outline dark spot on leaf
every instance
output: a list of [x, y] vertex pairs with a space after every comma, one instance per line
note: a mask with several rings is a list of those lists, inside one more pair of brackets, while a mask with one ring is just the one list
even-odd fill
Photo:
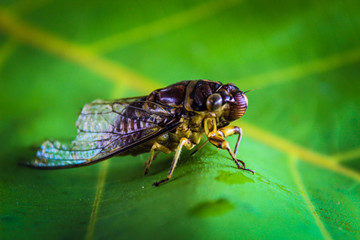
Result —
[[14, 222], [15, 221], [14, 217], [13, 217], [9, 215], [3, 215], [5, 216], [0, 216], [0, 220], [6, 222]]
[[232, 210], [234, 207], [232, 203], [225, 199], [217, 199], [219, 200], [204, 202], [200, 203], [193, 207], [189, 212], [190, 216], [201, 217], [206, 217], [219, 216], [224, 214]]
[[219, 176], [216, 177], [215, 180], [229, 184], [243, 184], [248, 182], [253, 183], [254, 183], [254, 180], [246, 176], [241, 172], [240, 171], [235, 173], [234, 173], [227, 171], [219, 171]]

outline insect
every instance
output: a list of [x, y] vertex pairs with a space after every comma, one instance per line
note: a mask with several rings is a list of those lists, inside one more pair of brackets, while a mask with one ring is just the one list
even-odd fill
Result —
[[[179, 158], [182, 148], [192, 149], [199, 144], [203, 136], [208, 137], [205, 143], [209, 142], [216, 147], [227, 151], [239, 169], [254, 172], [246, 168], [244, 162], [236, 158], [237, 153], [242, 134], [242, 129], [236, 126], [228, 126], [230, 122], [240, 118], [245, 114], [248, 104], [247, 96], [233, 84], [223, 84], [219, 82], [207, 80], [189, 80], [179, 82], [164, 88], [155, 90], [147, 96], [120, 99], [110, 101], [96, 100], [84, 106], [76, 123], [78, 134], [71, 145], [64, 145], [57, 141], [45, 141], [37, 152], [35, 160], [26, 164], [31, 167], [45, 169], [57, 169], [77, 167], [93, 164], [114, 156], [133, 155], [150, 152], [146, 165], [145, 174], [147, 174], [152, 162], [160, 152], [167, 153], [176, 152], [167, 177], [152, 184], [156, 186], [171, 179]], [[233, 152], [224, 137], [238, 134], [235, 150]]]

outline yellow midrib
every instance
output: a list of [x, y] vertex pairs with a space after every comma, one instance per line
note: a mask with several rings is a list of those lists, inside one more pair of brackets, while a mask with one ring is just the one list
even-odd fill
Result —
[[186, 10], [174, 14], [161, 19], [159, 19], [141, 26], [133, 28], [127, 31], [107, 37], [104, 39], [91, 44], [86, 47], [99, 54], [103, 54], [112, 50], [122, 48], [128, 45], [143, 41], [157, 36], [163, 33], [175, 30], [195, 22], [211, 16], [235, 5], [240, 4], [244, 0], [216, 0], [203, 3]]
[[285, 153], [290, 156], [296, 156], [302, 160], [323, 168], [327, 169], [332, 171], [346, 176], [356, 180], [356, 181], [360, 182], [360, 174], [353, 170], [340, 165], [336, 158], [324, 155], [321, 154], [293, 143], [267, 131], [259, 128], [245, 121], [237, 121], [238, 125], [244, 128], [244, 135], [252, 138], [256, 140], [272, 147], [280, 151]]
[[15, 38], [45, 50], [63, 58], [75, 62], [104, 77], [112, 82], [137, 89], [138, 91], [145, 92], [149, 89], [158, 88], [160, 85], [120, 64], [116, 64], [111, 61], [104, 59], [89, 51], [85, 48], [73, 43], [70, 43], [62, 39], [56, 37], [37, 28], [20, 21], [12, 14], [0, 8], [0, 28], [11, 36]]
[[315, 222], [324, 238], [324, 239], [329, 240], [333, 239], [332, 238], [330, 234], [327, 230], [324, 224], [321, 219], [318, 215], [315, 207], [312, 203], [301, 178], [297, 167], [297, 160], [294, 156], [290, 156], [290, 160], [289, 161], [290, 165], [290, 169], [295, 182], [304, 199], [304, 200], [308, 207], [312, 216], [314, 217]]

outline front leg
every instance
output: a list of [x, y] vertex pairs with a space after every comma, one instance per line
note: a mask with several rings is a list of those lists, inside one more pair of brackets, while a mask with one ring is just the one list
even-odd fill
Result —
[[242, 136], [242, 128], [235, 126], [225, 126], [227, 127], [220, 128], [219, 131], [223, 133], [224, 138], [228, 136], [231, 136], [235, 134], [239, 134], [238, 139], [236, 143], [234, 153], [236, 158], [238, 149]]
[[[206, 134], [210, 143], [217, 147], [217, 148], [226, 149], [229, 153], [232, 158], [239, 169], [242, 169], [253, 173], [254, 175], [254, 171], [246, 168], [245, 163], [241, 160], [237, 160], [236, 155], [240, 141], [241, 141], [242, 132], [241, 128], [234, 126], [230, 126], [224, 127], [218, 130], [217, 131], [216, 124], [216, 120], [212, 118], [206, 120], [204, 125]], [[229, 144], [225, 139], [225, 137], [230, 136], [235, 134], [239, 135], [236, 145], [235, 150], [235, 154], [230, 148]]]

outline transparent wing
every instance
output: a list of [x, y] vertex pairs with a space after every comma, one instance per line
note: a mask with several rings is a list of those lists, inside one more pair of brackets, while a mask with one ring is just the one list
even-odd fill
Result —
[[78, 134], [74, 141], [69, 145], [62, 144], [57, 141], [45, 141], [37, 152], [36, 159], [26, 165], [38, 168], [65, 168], [81, 166], [91, 164], [105, 159], [117, 154], [124, 152], [149, 140], [175, 128], [180, 123], [173, 116], [171, 107], [162, 105], [155, 103], [146, 101], [144, 96], [139, 98], [121, 99], [113, 101], [96, 100], [84, 106], [76, 123], [78, 130]]

